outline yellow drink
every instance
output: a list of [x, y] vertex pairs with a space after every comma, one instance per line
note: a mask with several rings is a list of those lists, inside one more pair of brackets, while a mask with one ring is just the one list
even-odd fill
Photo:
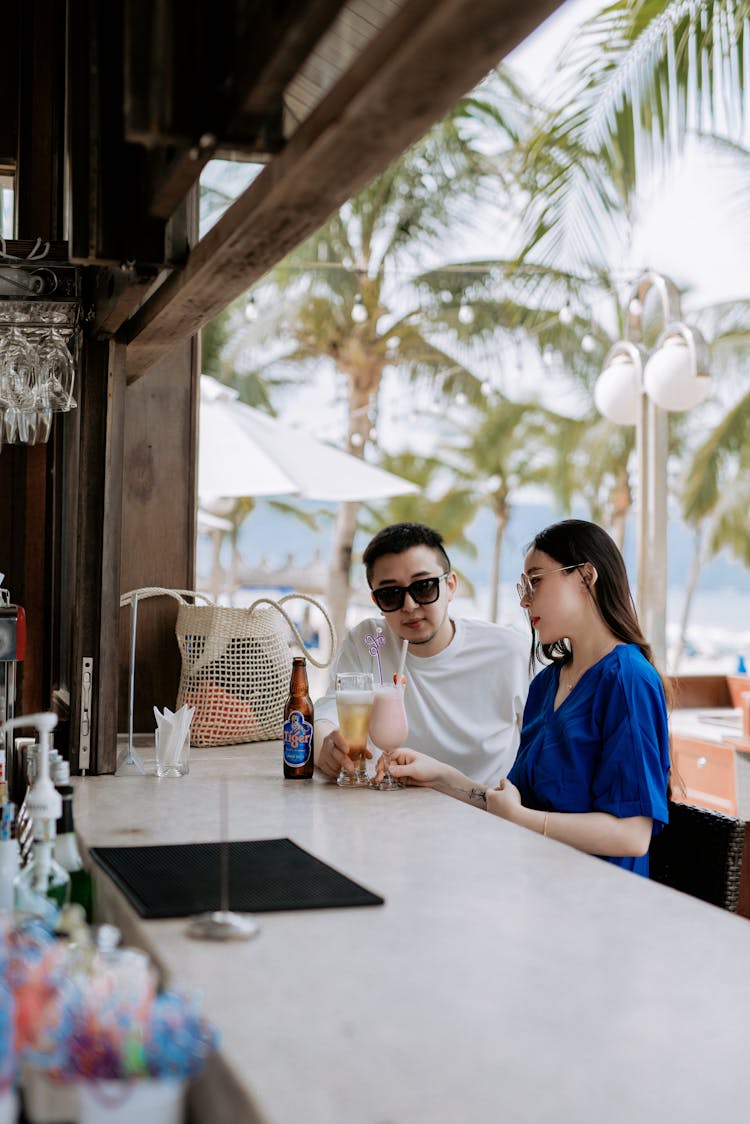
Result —
[[353, 760], [364, 756], [368, 735], [368, 731], [373, 702], [373, 691], [354, 690], [356, 691], [337, 691], [337, 709], [340, 729], [349, 746], [349, 755]]

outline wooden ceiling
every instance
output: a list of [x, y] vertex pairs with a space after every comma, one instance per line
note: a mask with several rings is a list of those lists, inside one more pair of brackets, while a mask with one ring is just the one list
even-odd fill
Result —
[[[244, 291], [419, 136], [559, 5], [555, 0], [368, 0], [76, 0], [56, 9], [68, 13], [64, 34], [41, 39], [32, 22], [35, 5], [15, 4], [8, 28], [17, 26], [22, 64], [31, 57], [43, 93], [61, 73], [67, 118], [64, 129], [65, 166], [49, 190], [64, 212], [63, 236], [72, 262], [97, 267], [93, 307], [95, 329], [127, 344], [127, 379], [135, 380]], [[207, 162], [216, 157], [260, 161], [265, 168], [202, 240], [194, 243], [196, 185]], [[12, 104], [0, 111], [0, 163], [12, 143]], [[39, 42], [47, 43], [48, 58], [39, 58]], [[54, 44], [68, 42], [61, 61]]]

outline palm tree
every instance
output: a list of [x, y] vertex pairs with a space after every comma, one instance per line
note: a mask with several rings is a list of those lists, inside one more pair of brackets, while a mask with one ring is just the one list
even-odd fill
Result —
[[[357, 535], [368, 539], [384, 526], [401, 522], [421, 522], [440, 530], [449, 554], [456, 551], [471, 558], [476, 557], [477, 549], [469, 534], [469, 529], [477, 511], [475, 486], [460, 479], [447, 465], [444, 456], [421, 456], [408, 451], [395, 454], [383, 454], [380, 463], [386, 470], [411, 480], [421, 488], [421, 494], [394, 497], [381, 504], [363, 504]], [[473, 588], [466, 575], [460, 573], [460, 567], [456, 566], [469, 595], [473, 594]]]
[[[573, 264], [584, 272], [612, 254], [613, 241], [627, 243], [639, 187], [683, 151], [691, 137], [729, 153], [746, 164], [750, 155], [742, 145], [747, 111], [747, 69], [745, 65], [750, 29], [750, 2], [730, 0], [618, 0], [582, 26], [560, 57], [560, 91], [551, 99], [556, 108], [542, 115], [525, 149], [524, 177], [531, 204], [526, 212], [524, 255], [546, 265]], [[682, 425], [688, 469], [683, 495], [683, 515], [695, 530], [695, 546], [683, 610], [678, 656], [684, 643], [692, 596], [703, 565], [724, 545], [741, 557], [748, 538], [747, 496], [743, 477], [737, 475], [736, 425], [747, 427], [747, 405], [733, 404], [708, 438], [700, 444], [690, 464], [690, 427]], [[703, 332], [712, 342], [712, 367], [726, 378], [723, 338], [737, 343], [747, 341], [747, 311], [734, 305], [719, 311], [719, 319], [740, 319], [734, 329], [714, 323], [712, 332]]]
[[[441, 335], [410, 278], [414, 263], [441, 252], [443, 242], [461, 219], [465, 226], [482, 195], [489, 200], [489, 183], [497, 196], [496, 162], [474, 142], [478, 119], [493, 120], [514, 143], [523, 102], [518, 90], [506, 76], [492, 99], [475, 96], [461, 102], [452, 113], [339, 211], [320, 230], [289, 255], [254, 292], [261, 314], [257, 322], [243, 331], [244, 346], [268, 351], [263, 372], [295, 371], [297, 378], [320, 369], [321, 360], [329, 360], [344, 379], [347, 417], [344, 444], [349, 453], [362, 458], [371, 442], [384, 372], [389, 368], [406, 371], [413, 380], [429, 379], [435, 387], [477, 398], [480, 380], [448, 349], [449, 337]], [[338, 506], [328, 600], [331, 616], [340, 634], [345, 625], [351, 561], [359, 504], [354, 502]], [[272, 340], [289, 342], [274, 354]]]
[[548, 413], [532, 403], [511, 401], [503, 396], [494, 394], [485, 398], [485, 405], [478, 410], [479, 420], [472, 418], [464, 430], [463, 438], [452, 447], [457, 457], [459, 478], [468, 481], [474, 492], [474, 508], [490, 507], [495, 523], [495, 533], [489, 578], [490, 598], [490, 619], [495, 623], [498, 618], [501, 563], [503, 540], [510, 517], [515, 493], [524, 486], [545, 481], [548, 477], [547, 469], [553, 454], [553, 448], [547, 439]]

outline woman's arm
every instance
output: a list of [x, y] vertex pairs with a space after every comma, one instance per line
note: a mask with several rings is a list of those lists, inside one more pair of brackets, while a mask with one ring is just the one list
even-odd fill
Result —
[[487, 809], [494, 814], [590, 854], [617, 857], [631, 856], [639, 858], [648, 852], [652, 833], [652, 819], [645, 816], [622, 818], [603, 812], [568, 813], [560, 812], [544, 812], [522, 806], [518, 789], [505, 779], [498, 787], [487, 791]]
[[389, 760], [389, 770], [394, 778], [407, 781], [411, 785], [433, 788], [462, 801], [486, 810], [488, 791], [485, 786], [477, 784], [453, 767], [404, 746], [395, 752]]

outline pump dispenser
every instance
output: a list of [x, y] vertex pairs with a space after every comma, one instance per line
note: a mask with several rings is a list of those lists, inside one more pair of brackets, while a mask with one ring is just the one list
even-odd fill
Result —
[[38, 752], [36, 776], [26, 798], [28, 814], [33, 823], [33, 852], [28, 864], [15, 879], [15, 908], [39, 915], [44, 922], [54, 928], [59, 909], [68, 903], [70, 896], [70, 877], [54, 858], [55, 828], [62, 811], [62, 801], [49, 776], [49, 757], [52, 731], [57, 723], [57, 716], [48, 712], [16, 717], [5, 724], [6, 730], [29, 725], [38, 730]]

